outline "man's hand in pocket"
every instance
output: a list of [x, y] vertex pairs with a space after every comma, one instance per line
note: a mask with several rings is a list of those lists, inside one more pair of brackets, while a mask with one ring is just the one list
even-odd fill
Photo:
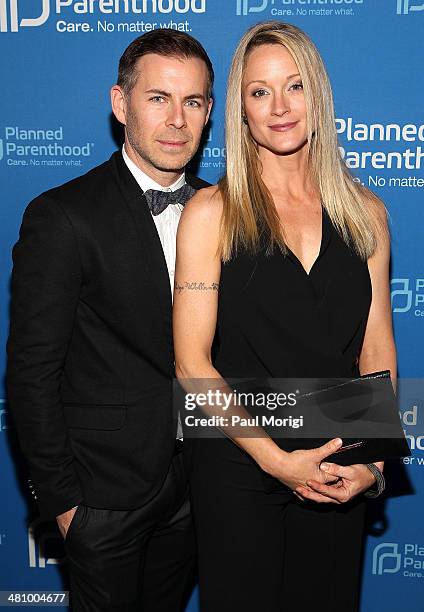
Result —
[[69, 527], [75, 513], [78, 507], [77, 505], [69, 510], [57, 516], [56, 518], [61, 535], [65, 539]]

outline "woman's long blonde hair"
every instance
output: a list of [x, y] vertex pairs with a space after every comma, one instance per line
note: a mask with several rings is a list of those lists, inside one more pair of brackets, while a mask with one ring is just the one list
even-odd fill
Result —
[[297, 65], [303, 84], [307, 114], [307, 153], [309, 177], [332, 221], [344, 240], [365, 260], [375, 251], [378, 228], [375, 213], [368, 204], [379, 200], [371, 191], [353, 180], [340, 154], [336, 132], [332, 91], [327, 73], [319, 53], [311, 39], [301, 30], [293, 25], [276, 21], [271, 21], [258, 24], [249, 29], [241, 39], [232, 62], [228, 80], [226, 108], [226, 142], [227, 160], [226, 173], [219, 183], [219, 190], [223, 199], [220, 239], [220, 254], [223, 261], [228, 261], [240, 245], [254, 252], [258, 250], [261, 225], [269, 230], [268, 253], [277, 243], [283, 252], [287, 251], [278, 215], [270, 193], [261, 178], [261, 167], [257, 146], [250, 133], [249, 127], [243, 120], [242, 81], [247, 58], [251, 50], [265, 44], [280, 44], [288, 50]]

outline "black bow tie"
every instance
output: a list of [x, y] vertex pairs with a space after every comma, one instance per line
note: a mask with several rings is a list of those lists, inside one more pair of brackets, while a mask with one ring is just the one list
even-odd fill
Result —
[[184, 206], [187, 201], [193, 196], [196, 190], [188, 184], [184, 184], [182, 187], [172, 192], [150, 189], [144, 192], [150, 211], [154, 216], [161, 214], [169, 205], [178, 203]]

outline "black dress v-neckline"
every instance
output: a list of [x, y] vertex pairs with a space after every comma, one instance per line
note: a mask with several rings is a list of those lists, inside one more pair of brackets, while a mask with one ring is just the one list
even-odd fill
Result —
[[331, 234], [328, 224], [331, 223], [326, 210], [322, 204], [321, 206], [321, 232], [320, 247], [317, 256], [313, 262], [308, 272], [300, 260], [292, 250], [286, 244], [287, 251], [287, 255], [295, 265], [299, 266], [306, 277], [311, 278], [311, 274], [313, 273], [314, 269], [328, 246], [329, 241], [331, 238]]
[[323, 245], [324, 227], [324, 209], [321, 204], [321, 233], [319, 251], [310, 268], [308, 272], [299, 258], [290, 247], [286, 243], [286, 246], [288, 253], [292, 258], [302, 269], [305, 274], [309, 277], [313, 269], [321, 254]]

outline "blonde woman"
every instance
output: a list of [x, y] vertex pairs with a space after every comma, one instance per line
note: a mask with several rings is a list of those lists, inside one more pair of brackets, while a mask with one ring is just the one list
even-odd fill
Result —
[[[252, 377], [348, 377], [388, 368], [395, 377], [396, 365], [389, 296], [389, 239], [384, 205], [368, 190], [352, 178], [341, 159], [337, 143], [331, 87], [319, 53], [307, 35], [293, 25], [271, 22], [257, 24], [244, 35], [236, 50], [229, 77], [226, 116], [227, 172], [218, 185], [198, 192], [185, 208], [178, 231], [174, 329], [177, 376], [181, 379], [218, 379]], [[285, 452], [270, 437], [245, 437], [234, 435], [232, 439], [199, 439], [192, 442], [191, 473], [192, 504], [199, 548], [201, 612], [252, 611], [350, 612], [358, 609], [358, 590], [365, 501], [362, 494], [376, 483], [371, 469], [361, 464], [344, 467], [322, 463], [342, 442], [336, 439], [317, 449]], [[276, 488], [268, 489], [264, 475], [276, 482]]]

